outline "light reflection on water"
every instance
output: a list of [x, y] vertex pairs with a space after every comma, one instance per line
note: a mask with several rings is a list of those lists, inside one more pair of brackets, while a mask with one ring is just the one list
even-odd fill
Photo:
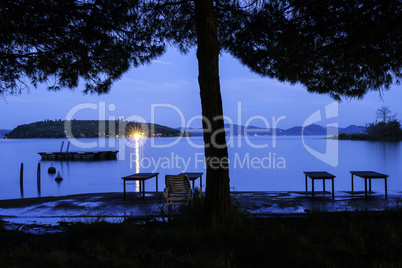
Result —
[[[117, 140], [102, 140], [106, 148], [81, 149], [71, 145], [69, 151], [120, 150], [119, 160], [97, 161], [41, 161], [38, 152], [58, 152], [63, 139], [48, 139], [0, 140], [0, 199], [21, 198], [20, 183], [20, 165], [24, 162], [24, 197], [38, 197], [36, 170], [39, 161], [41, 165], [40, 196], [56, 196], [72, 194], [104, 192], [122, 192], [123, 184], [121, 177], [138, 172], [159, 172], [159, 192], [164, 190], [164, 175], [185, 172], [205, 172], [203, 141], [202, 137], [193, 137], [189, 139], [163, 138], [149, 139], [128, 147]], [[401, 143], [357, 141], [339, 141], [339, 166], [333, 167], [315, 158], [304, 147], [300, 136], [274, 138], [266, 136], [264, 137], [227, 137], [229, 148], [231, 188], [241, 191], [304, 191], [304, 178], [303, 171], [315, 171], [324, 170], [336, 175], [335, 191], [350, 190], [350, 170], [372, 170], [390, 175], [388, 185], [389, 191], [402, 191], [402, 183], [400, 178], [402, 154]], [[338, 142], [312, 136], [305, 138], [306, 145], [325, 154], [325, 142]], [[56, 174], [48, 174], [47, 170], [52, 164], [64, 179], [59, 184], [55, 180]], [[373, 190], [384, 191], [383, 181], [373, 180]], [[138, 181], [128, 182], [127, 191], [139, 191]], [[146, 182], [146, 189], [154, 190], [155, 179], [151, 179]], [[355, 179], [355, 189], [364, 189], [363, 180]], [[83, 143], [97, 142], [97, 139], [81, 139]], [[64, 139], [66, 145], [68, 140]]]

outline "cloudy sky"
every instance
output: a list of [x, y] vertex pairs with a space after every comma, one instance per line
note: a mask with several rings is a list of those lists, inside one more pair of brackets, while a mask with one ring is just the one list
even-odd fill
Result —
[[[9, 96], [5, 99], [0, 99], [0, 129], [11, 129], [19, 125], [49, 119], [53, 120], [70, 118], [77, 119], [116, 119], [121, 118], [138, 121], [145, 121], [173, 127], [185, 126], [194, 127], [202, 127], [199, 118], [201, 114], [201, 107], [197, 77], [197, 64], [195, 52], [184, 55], [175, 50], [171, 49], [162, 57], [147, 66], [132, 69], [114, 84], [109, 94], [101, 95], [84, 95], [82, 91], [83, 87], [71, 91], [66, 89], [58, 92], [48, 92], [45, 85], [36, 89], [32, 87], [29, 91], [24, 92], [20, 97]], [[287, 128], [303, 124], [307, 118], [318, 110], [324, 113], [325, 106], [334, 101], [328, 96], [308, 93], [306, 89], [299, 85], [294, 86], [271, 79], [261, 77], [251, 72], [229, 55], [225, 54], [220, 57], [220, 74], [224, 113], [228, 121], [235, 123], [248, 124], [257, 126], [272, 125], [277, 121], [277, 128]], [[402, 94], [402, 86], [393, 86], [390, 90], [382, 93], [374, 92], [368, 93], [363, 100], [343, 100], [338, 107], [338, 116], [331, 119], [331, 123], [337, 122], [341, 128], [352, 124], [359, 125], [364, 125], [375, 120], [375, 111], [382, 106], [388, 106], [392, 111], [397, 113], [397, 120], [402, 119], [402, 106], [400, 102]], [[323, 125], [329, 123], [324, 120], [316, 123]]]

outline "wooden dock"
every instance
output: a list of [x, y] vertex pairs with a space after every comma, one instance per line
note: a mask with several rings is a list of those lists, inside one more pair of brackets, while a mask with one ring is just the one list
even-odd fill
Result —
[[63, 141], [59, 152], [41, 152], [37, 153], [41, 156], [41, 160], [57, 160], [61, 161], [66, 160], [64, 161], [85, 160], [116, 160], [117, 158], [117, 153], [120, 151], [103, 151], [81, 152], [69, 152], [68, 149], [69, 151], [70, 142], [68, 142], [66, 153], [62, 151], [64, 145], [64, 141]]
[[95, 152], [42, 152], [37, 153], [41, 156], [41, 160], [57, 160], [61, 161], [65, 160], [67, 161], [82, 160], [116, 160], [118, 151], [97, 151]]

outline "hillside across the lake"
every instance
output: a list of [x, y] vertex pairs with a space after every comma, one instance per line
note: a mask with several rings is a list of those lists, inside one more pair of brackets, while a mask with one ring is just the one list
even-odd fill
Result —
[[[296, 126], [288, 129], [272, 128], [263, 128], [252, 126], [247, 126], [232, 124], [225, 124], [225, 131], [227, 136], [269, 136], [273, 135], [280, 136], [288, 136], [311, 135], [323, 135], [330, 136], [337, 135], [341, 133], [345, 133], [350, 134], [355, 133], [359, 133], [359, 134], [364, 132], [364, 127], [353, 125], [351, 125], [345, 128], [327, 127], [319, 126], [321, 125], [312, 124], [305, 127], [300, 126]], [[203, 129], [199, 128], [176, 128], [183, 132], [188, 132], [192, 136], [203, 136]]]
[[[77, 120], [67, 121], [71, 126], [71, 132], [68, 128], [69, 124], [66, 125], [66, 121], [59, 120], [46, 120], [28, 124], [20, 125], [11, 131], [9, 130], [0, 130], [0, 137], [5, 137], [18, 139], [21, 138], [63, 138], [67, 137], [84, 138], [90, 138], [116, 136], [129, 136], [138, 133], [147, 137], [174, 137], [184, 135], [199, 136], [203, 136], [203, 129], [199, 128], [178, 128], [174, 129], [169, 127], [150, 123], [142, 123], [122, 121]], [[318, 125], [309, 125], [304, 128], [300, 126], [296, 126], [288, 129], [275, 129], [261, 128], [253, 126], [246, 126], [231, 124], [225, 124], [226, 135], [233, 136], [264, 136], [269, 135], [286, 136], [309, 135], [325, 135], [329, 136], [343, 133], [348, 134], [360, 134], [364, 132], [364, 127], [352, 125], [345, 128], [325, 127]]]

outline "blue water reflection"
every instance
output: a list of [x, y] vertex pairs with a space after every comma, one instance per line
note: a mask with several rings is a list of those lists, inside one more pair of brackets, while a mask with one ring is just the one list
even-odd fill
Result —
[[[203, 141], [202, 137], [182, 138], [184, 139], [170, 138], [143, 139], [139, 147], [125, 139], [105, 139], [100, 142], [98, 139], [83, 139], [78, 141], [86, 144], [97, 143], [97, 148], [80, 148], [71, 143], [69, 151], [119, 150], [118, 160], [96, 161], [41, 161], [38, 152], [59, 152], [62, 141], [66, 142], [62, 151], [66, 151], [67, 139], [44, 139], [0, 140], [0, 199], [21, 198], [20, 185], [20, 165], [24, 162], [24, 197], [38, 197], [38, 193], [36, 172], [38, 161], [41, 165], [40, 196], [55, 196], [85, 193], [108, 192], [120, 192], [124, 189], [121, 177], [138, 172], [159, 172], [159, 190], [163, 191], [164, 186], [163, 179], [166, 174], [177, 174], [183, 172], [205, 172]], [[302, 138], [298, 136], [285, 137], [256, 136], [258, 137], [226, 137], [229, 147], [231, 188], [241, 191], [304, 191], [304, 178], [303, 171], [317, 171], [324, 170], [336, 175], [335, 191], [350, 190], [350, 170], [372, 170], [390, 175], [388, 186], [389, 191], [402, 191], [402, 183], [400, 179], [402, 154], [401, 143], [357, 141], [336, 141], [314, 136]], [[324, 155], [327, 143], [338, 143], [338, 165], [334, 167], [318, 159], [306, 150], [306, 145]], [[64, 179], [58, 184], [55, 180], [56, 174], [48, 174], [47, 170], [52, 164]], [[382, 181], [373, 181], [373, 188], [383, 192], [384, 185]], [[355, 179], [355, 189], [363, 189], [363, 180]], [[127, 186], [128, 191], [138, 191], [138, 186], [133, 182]], [[146, 189], [154, 189], [154, 183], [153, 179], [146, 182]]]

